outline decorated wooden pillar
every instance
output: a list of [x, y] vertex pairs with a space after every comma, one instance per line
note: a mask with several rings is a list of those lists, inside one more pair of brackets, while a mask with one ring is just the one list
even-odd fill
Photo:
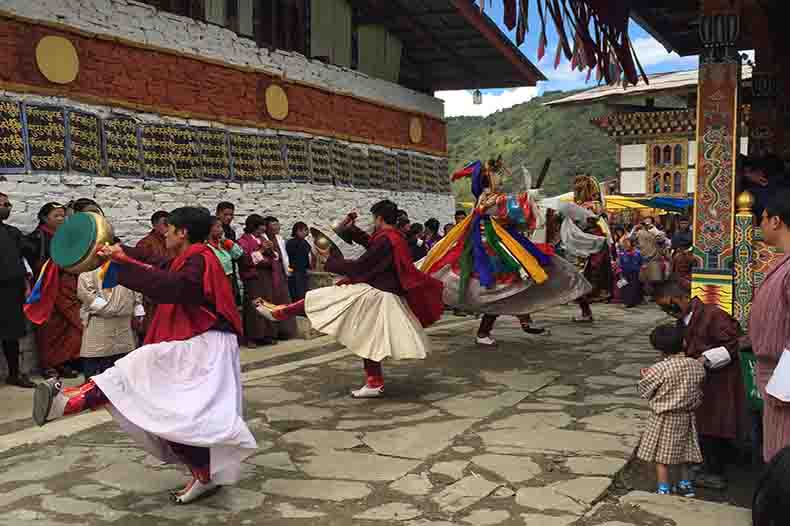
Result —
[[761, 157], [771, 154], [777, 153], [776, 144], [778, 126], [780, 119], [777, 111], [777, 75], [775, 47], [766, 14], [760, 10], [755, 10], [752, 30], [755, 37], [755, 65], [752, 76], [752, 101], [749, 128], [749, 156]]
[[753, 263], [754, 259], [754, 229], [755, 223], [752, 209], [754, 202], [754, 198], [747, 190], [738, 195], [736, 203], [737, 209], [734, 228], [734, 272], [733, 315], [744, 328], [748, 327], [750, 309], [754, 293], [755, 284]]
[[700, 57], [697, 116], [697, 171], [694, 214], [694, 253], [700, 263], [692, 275], [692, 295], [709, 304], [716, 304], [729, 313], [733, 313], [733, 270], [735, 166], [739, 141], [739, 96], [741, 61], [736, 44], [740, 30], [739, 6], [729, 0], [704, 0], [700, 28], [700, 36], [703, 46]]
[[778, 38], [774, 40], [779, 47], [776, 52], [778, 73], [777, 94], [778, 123], [776, 133], [777, 154], [787, 162], [790, 161], [790, 100], [787, 99], [790, 94], [790, 43], [785, 39]]

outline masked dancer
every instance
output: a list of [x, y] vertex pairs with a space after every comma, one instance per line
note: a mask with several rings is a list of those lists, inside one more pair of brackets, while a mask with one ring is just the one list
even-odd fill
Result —
[[590, 291], [590, 285], [571, 264], [556, 255], [550, 245], [532, 243], [528, 238], [529, 232], [535, 230], [538, 224], [539, 210], [527, 191], [517, 195], [510, 195], [496, 191], [496, 177], [507, 171], [500, 158], [486, 162], [475, 161], [453, 175], [453, 180], [470, 177], [476, 204], [471, 214], [464, 218], [417, 264], [420, 269], [444, 283], [444, 302], [454, 309], [484, 314], [477, 336], [477, 342], [484, 345], [496, 345], [491, 333], [497, 315], [512, 315], [518, 317], [524, 330], [531, 333], [543, 332], [531, 325], [530, 313], [571, 301]]

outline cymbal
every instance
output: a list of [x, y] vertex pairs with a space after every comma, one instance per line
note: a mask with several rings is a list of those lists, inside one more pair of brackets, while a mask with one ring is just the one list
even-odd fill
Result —
[[329, 237], [315, 227], [310, 227], [310, 233], [313, 238], [314, 243], [317, 248], [322, 251], [328, 251], [333, 254], [343, 258], [342, 252], [340, 249]]

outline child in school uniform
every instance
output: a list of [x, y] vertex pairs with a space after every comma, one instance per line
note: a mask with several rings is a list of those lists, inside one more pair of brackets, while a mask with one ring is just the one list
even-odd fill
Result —
[[644, 461], [656, 463], [658, 494], [671, 494], [669, 475], [670, 466], [680, 466], [681, 475], [676, 490], [679, 495], [690, 497], [695, 496], [694, 487], [689, 477], [689, 464], [698, 464], [703, 460], [698, 440], [695, 413], [695, 409], [701, 405], [703, 396], [702, 386], [705, 376], [705, 366], [697, 360], [685, 356], [683, 346], [683, 330], [673, 325], [666, 325], [655, 328], [651, 335], [651, 345], [662, 353], [663, 360], [649, 368], [641, 370], [642, 378], [638, 385], [640, 396], [648, 400], [652, 413], [637, 452], [637, 457]]

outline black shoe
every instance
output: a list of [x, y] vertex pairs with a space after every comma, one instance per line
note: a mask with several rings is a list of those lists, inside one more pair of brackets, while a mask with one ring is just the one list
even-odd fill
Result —
[[534, 335], [538, 335], [546, 333], [546, 329], [544, 328], [539, 328], [528, 326], [522, 326], [522, 329], [525, 333]]
[[49, 368], [42, 371], [42, 375], [43, 379], [48, 380], [54, 378], [59, 378], [60, 374], [56, 369], [53, 368]]
[[36, 387], [36, 384], [30, 380], [29, 376], [22, 374], [13, 376], [9, 376], [6, 380], [7, 385], [13, 385], [18, 387], [27, 388], [32, 388]]
[[61, 378], [73, 379], [79, 377], [81, 374], [68, 366], [64, 366], [58, 371]]

